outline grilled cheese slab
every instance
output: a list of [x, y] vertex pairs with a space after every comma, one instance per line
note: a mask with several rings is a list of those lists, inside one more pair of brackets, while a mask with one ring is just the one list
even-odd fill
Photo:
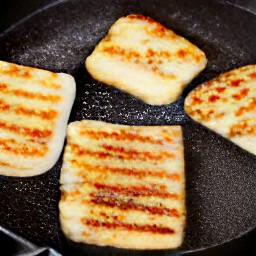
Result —
[[182, 134], [180, 126], [130, 126], [113, 124], [102, 122], [85, 120], [69, 124], [67, 135], [67, 145], [65, 149], [63, 164], [61, 172], [61, 190], [62, 194], [59, 206], [60, 212], [60, 219], [63, 231], [73, 241], [99, 245], [106, 245], [125, 248], [151, 249], [175, 248], [181, 245], [184, 233], [185, 217], [185, 185]]
[[109, 85], [114, 86], [139, 98], [148, 104], [157, 105], [161, 105], [168, 104], [177, 100], [186, 85], [205, 68], [207, 61], [204, 53], [197, 47], [182, 37], [150, 18], [142, 15], [133, 14], [118, 19], [110, 29], [108, 34], [96, 47], [92, 54], [86, 60], [86, 67], [89, 73], [96, 79]]
[[75, 81], [71, 75], [60, 73], [59, 74], [44, 70], [0, 61], [0, 174], [10, 176], [31, 176], [40, 174], [50, 169], [56, 162], [62, 150], [63, 145], [66, 132], [67, 123], [74, 100], [75, 94]]
[[256, 140], [256, 65], [249, 65], [232, 70], [217, 77], [201, 85], [192, 91], [187, 97], [185, 101], [185, 110], [191, 118], [212, 130], [253, 154], [256, 154], [256, 148], [255, 144]]

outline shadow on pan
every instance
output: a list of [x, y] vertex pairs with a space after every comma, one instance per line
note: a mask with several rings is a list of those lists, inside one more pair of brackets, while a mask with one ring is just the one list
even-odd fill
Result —
[[[187, 93], [201, 83], [223, 72], [255, 61], [256, 27], [256, 16], [239, 8], [216, 1], [204, 0], [189, 1], [145, 0], [141, 2], [133, 0], [110, 0], [82, 1], [75, 0], [71, 1], [52, 1], [52, 5], [40, 11], [12, 27], [0, 36], [0, 59], [25, 65], [43, 68], [58, 72], [67, 72], [75, 77], [77, 84], [77, 94], [70, 120], [92, 119], [124, 124], [139, 125], [169, 125], [178, 124], [183, 126], [185, 153], [187, 197], [186, 201], [188, 214], [185, 241], [179, 253], [196, 251], [215, 246], [234, 239], [248, 232], [256, 227], [256, 164], [255, 157], [189, 119], [183, 111], [183, 100]], [[84, 60], [92, 51], [95, 46], [107, 32], [110, 26], [120, 17], [130, 13], [139, 13], [150, 16], [185, 37], [198, 46], [207, 54], [208, 66], [185, 90], [183, 96], [176, 102], [167, 106], [149, 106], [123, 92], [100, 83], [90, 78], [84, 67]], [[31, 178], [16, 178], [0, 177], [0, 224], [25, 237], [32, 242], [41, 246], [51, 246], [64, 254], [74, 252], [78, 255], [162, 255], [169, 255], [177, 253], [176, 251], [135, 251], [82, 245], [75, 245], [64, 238], [59, 225], [58, 215], [60, 158], [57, 164], [46, 174]]]

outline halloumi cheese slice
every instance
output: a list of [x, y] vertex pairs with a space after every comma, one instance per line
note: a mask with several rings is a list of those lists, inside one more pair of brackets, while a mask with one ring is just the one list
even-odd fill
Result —
[[137, 97], [149, 104], [156, 105], [163, 105], [171, 103], [178, 99], [186, 85], [205, 68], [207, 61], [204, 52], [194, 45], [182, 37], [150, 18], [137, 14], [133, 14], [118, 19], [110, 29], [108, 34], [96, 47], [92, 54], [87, 58], [85, 63], [88, 71], [94, 78], [109, 85], [116, 87]]
[[97, 121], [84, 120], [70, 123], [68, 127], [67, 138], [67, 145], [65, 149], [63, 164], [61, 172], [61, 200], [59, 204], [61, 225], [64, 233], [73, 241], [99, 245], [106, 245], [124, 248], [151, 249], [176, 248], [181, 245], [184, 236], [185, 214], [185, 187], [182, 133], [180, 126], [130, 126], [113, 124]]
[[256, 65], [249, 65], [232, 70], [199, 86], [190, 93], [185, 100], [185, 110], [191, 118], [212, 130], [253, 154], [256, 154]]
[[75, 82], [72, 76], [64, 73], [59, 74], [44, 70], [0, 61], [0, 174], [10, 176], [31, 176], [40, 174], [50, 169], [57, 161], [62, 150], [66, 131], [67, 123], [74, 100], [75, 94]]

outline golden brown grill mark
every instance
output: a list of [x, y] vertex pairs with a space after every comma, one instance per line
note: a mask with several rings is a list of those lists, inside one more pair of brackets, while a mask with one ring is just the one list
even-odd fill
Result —
[[133, 223], [133, 224], [121, 222], [121, 221], [108, 222], [98, 221], [98, 220], [82, 218], [81, 221], [83, 225], [95, 227], [103, 227], [109, 229], [115, 229], [126, 230], [142, 232], [146, 232], [162, 234], [174, 234], [175, 232], [173, 229], [166, 227], [154, 225], [141, 225]]
[[22, 73], [22, 77], [25, 77], [23, 78], [29, 79], [33, 77], [32, 74], [27, 71], [24, 71], [26, 72]]
[[252, 79], [256, 79], [256, 72], [253, 72], [249, 74], [249, 77]]
[[0, 166], [11, 167], [13, 167], [13, 165], [9, 164], [11, 163], [5, 162], [0, 160]]
[[48, 94], [50, 95], [44, 95], [36, 93], [34, 93], [26, 91], [19, 89], [15, 89], [17, 90], [10, 90], [9, 93], [11, 93], [15, 95], [25, 97], [25, 98], [36, 99], [44, 101], [49, 101], [55, 103], [60, 101], [61, 99], [62, 98], [58, 95], [54, 95]]
[[171, 39], [175, 39], [177, 37], [174, 33], [170, 33], [167, 28], [166, 28], [160, 24], [156, 22], [155, 23], [155, 27], [152, 29], [146, 29], [147, 34], [158, 37], [162, 38], [163, 37], [169, 36]]
[[250, 99], [249, 104], [247, 106], [243, 106], [238, 109], [235, 114], [236, 116], [240, 116], [244, 114], [245, 113], [251, 112], [255, 111], [256, 113], [256, 98], [252, 99]]
[[177, 56], [182, 59], [186, 58], [186, 57], [189, 53], [190, 52], [186, 49], [179, 49], [177, 52]]
[[202, 56], [204, 55], [200, 55], [193, 52], [193, 47], [192, 49], [190, 48], [182, 48], [184, 49], [180, 49], [176, 52], [176, 56], [181, 59], [185, 59], [189, 56], [193, 58], [195, 62], [200, 62], [202, 60]]
[[9, 124], [0, 120], [0, 129], [8, 130], [9, 131], [18, 134], [22, 134], [26, 136], [34, 137], [39, 138], [48, 138], [52, 136], [52, 131], [47, 129], [41, 130], [37, 128], [30, 128], [21, 126], [14, 124]]
[[[33, 74], [34, 71], [40, 71], [40, 69], [13, 64], [9, 63], [8, 66], [10, 66], [6, 69], [2, 69], [0, 70], [0, 74], [9, 76], [21, 78], [25, 78], [26, 80], [30, 79], [34, 79]], [[42, 86], [44, 86], [53, 88], [57, 89], [62, 87], [58, 84], [49, 82], [47, 82], [43, 79], [39, 81]], [[58, 74], [53, 72], [44, 70], [45, 73], [46, 71], [49, 75], [47, 79], [46, 77], [45, 79], [54, 80], [58, 79]]]
[[122, 59], [126, 60], [131, 61], [137, 64], [140, 64], [146, 68], [150, 68], [153, 72], [163, 77], [167, 77], [171, 79], [175, 79], [176, 77], [175, 75], [171, 74], [166, 74], [161, 71], [157, 66], [153, 65], [147, 65], [150, 64], [160, 64], [167, 60], [166, 59], [170, 57], [170, 53], [166, 51], [162, 51], [158, 52], [151, 49], [148, 50], [145, 55], [141, 55], [140, 53], [130, 49], [125, 49], [119, 46], [111, 46], [107, 47], [104, 47], [101, 51], [108, 54], [113, 55], [117, 55], [121, 57]]
[[0, 166], [2, 166], [10, 168], [15, 168], [23, 170], [29, 169], [25, 167], [24, 167], [11, 164], [8, 162], [7, 162], [0, 160]]
[[220, 95], [222, 93], [225, 92], [226, 88], [224, 87], [217, 87], [216, 90]]
[[203, 55], [194, 54], [193, 57], [196, 62], [201, 62], [202, 58]]
[[135, 19], [138, 20], [142, 20], [146, 21], [150, 24], [151, 24], [150, 28], [146, 27], [146, 32], [150, 35], [162, 38], [163, 37], [170, 37], [170, 39], [174, 39], [178, 36], [173, 32], [171, 31], [161, 24], [152, 19], [152, 18], [138, 14], [134, 14], [126, 16], [131, 20]]
[[[154, 215], [163, 215], [171, 217], [178, 217], [180, 216], [177, 210], [176, 209], [172, 209], [165, 207], [150, 206], [146, 205], [138, 204], [134, 203], [132, 199], [127, 201], [121, 200], [118, 199], [113, 197], [103, 196], [92, 193], [90, 195], [91, 197], [90, 202], [98, 205], [102, 205], [119, 208], [120, 209], [125, 211], [126, 210], [133, 210], [145, 212]], [[85, 204], [88, 201], [84, 201]]]
[[26, 79], [31, 79], [33, 76], [32, 75], [26, 67], [21, 67], [17, 65], [11, 65], [11, 63], [9, 69], [2, 69], [0, 72], [0, 74], [5, 75], [11, 76], [14, 77], [22, 77]]
[[44, 101], [49, 101], [55, 103], [59, 102], [61, 99], [62, 98], [58, 95], [51, 94], [45, 95], [38, 93], [37, 93], [26, 91], [22, 89], [8, 89], [8, 85], [2, 83], [0, 86], [0, 92], [4, 94], [9, 94], [13, 95], [30, 99], [36, 99]]
[[41, 144], [40, 147], [35, 147], [37, 148], [30, 147], [25, 144], [21, 144], [17, 143], [14, 139], [0, 139], [0, 149], [16, 155], [31, 156], [33, 157], [38, 156], [42, 157], [43, 156], [48, 152], [48, 148], [45, 144]]
[[202, 104], [203, 102], [203, 100], [198, 97], [194, 96], [193, 95], [191, 102], [191, 104], [192, 106], [198, 104]]
[[111, 55], [119, 55], [126, 59], [130, 60], [131, 59], [138, 59], [142, 56], [139, 53], [133, 50], [127, 49], [122, 48], [118, 46], [110, 46], [108, 47], [104, 47], [102, 50], [102, 51]]
[[41, 110], [29, 109], [21, 106], [17, 106], [15, 109], [15, 113], [18, 114], [32, 116], [36, 116], [41, 118], [42, 119], [48, 120], [52, 120], [56, 119], [58, 115], [57, 111], [53, 110]]
[[[154, 177], [165, 178], [176, 181], [180, 181], [180, 175], [177, 173], [172, 173], [170, 174], [166, 172], [168, 171], [162, 170], [156, 170], [142, 169], [138, 169], [122, 167], [103, 166], [101, 165], [92, 165], [86, 162], [84, 162], [78, 161], [73, 159], [72, 161], [71, 159], [71, 164], [80, 168], [91, 172], [93, 171], [103, 173], [114, 173], [131, 176], [135, 176], [140, 178], [147, 177]], [[82, 176], [83, 172], [81, 172]]]
[[167, 59], [171, 57], [171, 56], [170, 52], [166, 51], [155, 51], [152, 49], [148, 49], [144, 57], [147, 58], [162, 58]]
[[78, 189], [74, 189], [76, 190], [65, 192], [63, 192], [63, 195], [66, 196], [75, 197], [81, 195], [81, 193]]
[[[158, 75], [164, 78], [172, 79], [176, 79], [176, 75], [172, 74], [166, 74], [160, 70], [160, 69], [155, 66], [151, 68], [153, 72], [154, 72]], [[161, 60], [160, 61], [161, 63]]]
[[[56, 89], [60, 89], [62, 88], [60, 84], [52, 82], [49, 82], [45, 79], [43, 79], [39, 81], [40, 85], [46, 87]], [[51, 79], [50, 77], [49, 81]]]
[[73, 143], [74, 144], [70, 144], [71, 150], [78, 156], [79, 156], [85, 155], [99, 158], [111, 158], [128, 159], [139, 160], [143, 161], [150, 160], [164, 160], [168, 158], [171, 159], [175, 158], [175, 155], [168, 152], [164, 151], [159, 154], [154, 154], [150, 152], [146, 151], [144, 151], [140, 152], [134, 149], [132, 150], [125, 150], [124, 148], [120, 147], [114, 147], [111, 145], [105, 145], [107, 144], [102, 145], [103, 147], [106, 151], [93, 151], [89, 149], [83, 148], [78, 145]]
[[115, 186], [99, 183], [94, 183], [94, 185], [99, 191], [103, 191], [105, 193], [116, 193], [120, 195], [131, 196], [137, 197], [138, 196], [153, 196], [163, 198], [173, 198], [178, 199], [178, 195], [174, 193], [170, 193], [166, 191], [166, 187], [165, 185], [161, 185], [157, 186], [162, 190], [160, 190], [153, 186], [131, 186], [129, 187]]
[[20, 105], [16, 106], [11, 106], [11, 105], [6, 103], [2, 100], [0, 100], [0, 110], [3, 111], [9, 111], [13, 112], [18, 115], [22, 115], [40, 117], [41, 119], [48, 120], [52, 120], [56, 119], [58, 115], [57, 111], [53, 110], [37, 110], [28, 108]]
[[70, 144], [71, 150], [75, 155], [80, 156], [86, 155], [89, 156], [101, 158], [113, 157], [110, 153], [101, 151], [94, 151], [84, 148], [81, 147], [77, 144]]
[[156, 51], [152, 49], [148, 49], [144, 56], [142, 57], [146, 60], [143, 62], [144, 61], [140, 62], [143, 64], [147, 63], [153, 72], [165, 78], [166, 77], [167, 77], [171, 79], [175, 79], [177, 77], [173, 74], [166, 74], [159, 69], [156, 65], [159, 64], [161, 64], [167, 61], [171, 58], [171, 53], [167, 51]]
[[0, 110], [2, 111], [6, 111], [10, 109], [10, 105], [6, 103], [2, 100], [0, 98]]
[[245, 88], [241, 90], [240, 89], [239, 93], [232, 95], [233, 99], [238, 100], [240, 100], [244, 98], [248, 95], [249, 91], [250, 91], [249, 88]]
[[212, 118], [222, 118], [224, 116], [224, 112], [217, 112], [213, 109], [209, 109], [208, 111], [203, 111], [199, 109], [191, 110], [191, 109], [188, 111], [191, 116], [193, 116], [198, 115], [200, 120], [203, 121], [208, 121]]
[[7, 84], [1, 83], [0, 84], [0, 91], [4, 90], [8, 88]]
[[256, 119], [246, 119], [244, 120], [243, 120], [239, 123], [232, 126], [231, 127], [229, 131], [229, 137], [233, 137], [249, 135], [256, 135]]
[[145, 136], [138, 134], [133, 133], [125, 131], [126, 130], [119, 130], [117, 133], [116, 131], [110, 132], [102, 131], [86, 130], [82, 130], [80, 133], [82, 136], [85, 135], [92, 139], [98, 140], [105, 139], [113, 139], [119, 141], [127, 140], [132, 141], [138, 141], [143, 143], [147, 143], [146, 142], [155, 144], [162, 145], [166, 142], [170, 143], [174, 141], [173, 140], [167, 136], [162, 139], [155, 139], [150, 136]]
[[153, 24], [157, 23], [156, 21], [149, 17], [139, 14], [131, 14], [126, 17], [129, 18], [131, 20], [135, 19], [139, 20], [143, 20], [149, 22], [149, 23], [153, 23]]

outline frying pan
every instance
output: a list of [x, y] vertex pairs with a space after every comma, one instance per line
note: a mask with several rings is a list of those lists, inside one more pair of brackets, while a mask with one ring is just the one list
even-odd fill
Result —
[[[186, 191], [187, 219], [185, 240], [180, 250], [144, 251], [124, 250], [106, 247], [76, 244], [65, 238], [61, 231], [58, 216], [58, 203], [60, 198], [59, 179], [62, 156], [53, 168], [43, 175], [29, 178], [17, 178], [0, 176], [0, 224], [40, 246], [50, 246], [58, 250], [64, 255], [169, 255], [177, 253], [192, 254], [208, 248], [221, 248], [216, 246], [225, 243], [224, 246], [229, 246], [232, 239], [237, 244], [238, 238], [251, 231], [252, 241], [255, 237], [256, 217], [256, 157], [250, 154], [211, 131], [192, 121], [183, 111], [183, 103], [187, 93], [200, 84], [230, 69], [255, 62], [256, 58], [256, 16], [253, 12], [223, 1], [201, 0], [192, 1], [178, 0], [174, 1], [160, 0], [97, 0], [93, 1], [83, 0], [53, 1], [47, 6], [31, 14], [5, 31], [0, 36], [0, 59], [29, 66], [33, 66], [59, 72], [67, 72], [75, 77], [77, 85], [77, 93], [70, 121], [86, 119], [101, 120], [116, 123], [134, 125], [182, 125], [184, 137], [186, 172]], [[207, 54], [208, 66], [185, 90], [182, 96], [174, 103], [167, 106], [150, 106], [123, 92], [93, 80], [84, 68], [84, 60], [92, 51], [94, 47], [106, 34], [110, 26], [120, 17], [131, 13], [140, 13], [151, 17], [185, 37], [198, 46]], [[239, 255], [234, 253], [229, 255]]]

